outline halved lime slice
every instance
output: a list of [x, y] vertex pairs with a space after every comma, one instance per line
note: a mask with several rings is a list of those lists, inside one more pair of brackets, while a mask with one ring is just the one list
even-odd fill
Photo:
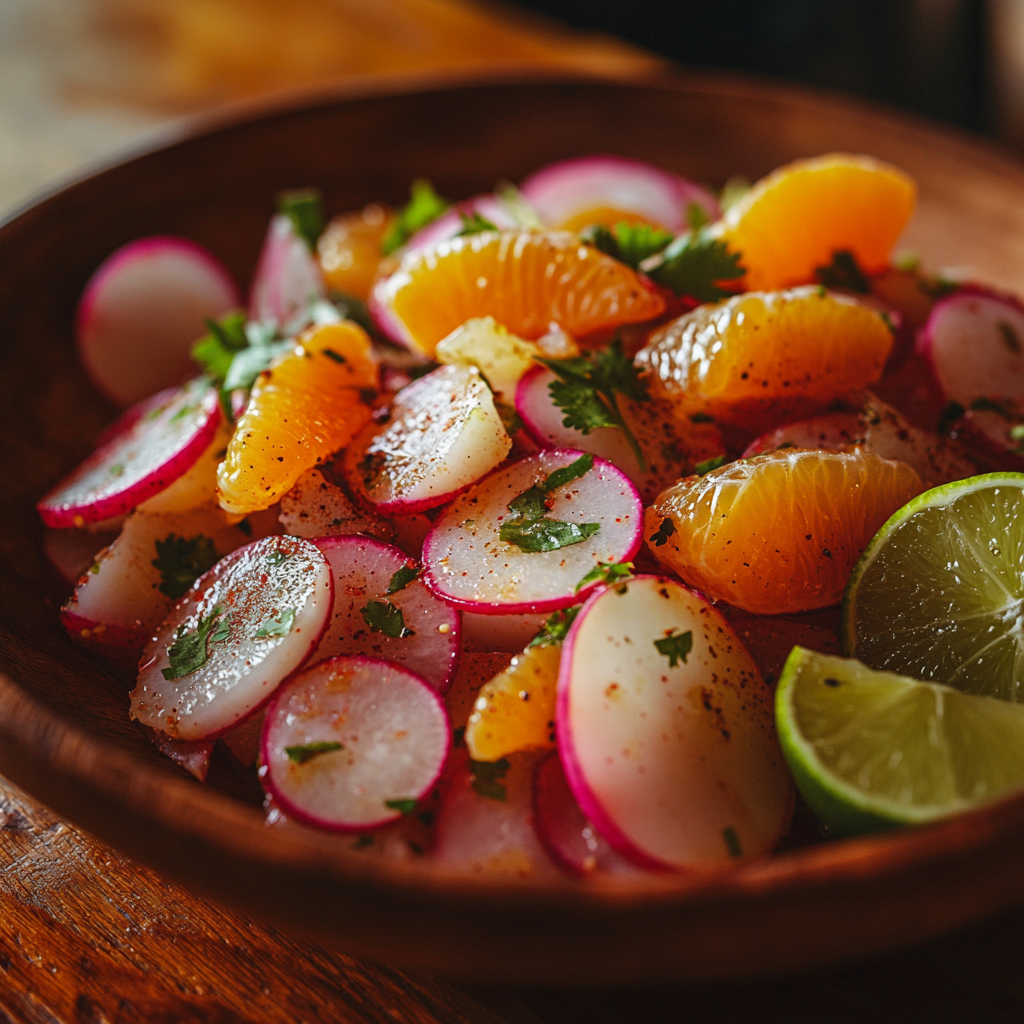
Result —
[[967, 692], [1024, 702], [1024, 474], [1007, 472], [977, 476], [926, 491], [895, 513], [878, 531], [851, 575], [843, 601], [843, 644], [845, 653], [872, 667], [951, 685]]
[[843, 835], [924, 822], [974, 808], [1024, 787], [1024, 706], [962, 692], [946, 686], [872, 670], [858, 662], [794, 647], [783, 669], [776, 695], [776, 723], [783, 752], [803, 797], [832, 834]]

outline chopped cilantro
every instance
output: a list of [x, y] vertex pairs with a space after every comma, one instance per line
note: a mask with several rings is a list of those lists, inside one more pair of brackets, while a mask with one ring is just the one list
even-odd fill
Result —
[[616, 399], [617, 393], [640, 403], [649, 399], [648, 386], [633, 363], [625, 354], [620, 341], [615, 341], [606, 350], [595, 351], [592, 355], [559, 359], [537, 359], [559, 378], [548, 385], [553, 403], [565, 414], [561, 424], [586, 434], [600, 427], [617, 427], [623, 431], [642, 471], [646, 472], [646, 461], [635, 437], [623, 418]]
[[960, 284], [945, 277], [941, 273], [931, 277], [923, 277], [918, 280], [917, 285], [919, 290], [930, 297], [937, 299], [945, 297], [958, 290]]
[[585, 453], [568, 465], [555, 470], [546, 477], [538, 486], [544, 491], [549, 493], [576, 480], [581, 478], [592, 469], [595, 456], [591, 453]]
[[292, 340], [253, 345], [236, 354], [224, 380], [223, 389], [227, 392], [238, 389], [249, 390], [260, 374], [269, 368], [275, 359], [293, 350], [295, 346]]
[[704, 207], [697, 203], [692, 201], [687, 205], [686, 214], [687, 227], [692, 231], [698, 231], [708, 225], [712, 221]]
[[546, 621], [543, 627], [527, 646], [532, 647], [561, 644], [565, 638], [581, 607], [579, 605], [554, 612]]
[[632, 224], [622, 221], [610, 228], [601, 224], [590, 225], [580, 234], [581, 240], [590, 245], [635, 269], [645, 260], [663, 251], [673, 239], [673, 234], [645, 223], [636, 223]]
[[701, 462], [696, 464], [693, 471], [698, 475], [703, 476], [717, 469], [726, 464], [727, 460], [727, 456], [723, 454]]
[[415, 631], [407, 627], [404, 622], [403, 612], [389, 601], [372, 601], [360, 609], [361, 616], [371, 631], [381, 632], [390, 637], [397, 639], [405, 638], [415, 635]]
[[662, 546], [667, 543], [669, 538], [676, 533], [676, 527], [674, 521], [670, 518], [664, 518], [657, 531], [652, 535], [651, 540], [656, 547]]
[[852, 251], [843, 249], [834, 251], [830, 265], [816, 267], [815, 272], [816, 279], [822, 284], [830, 288], [836, 288], [868, 295], [871, 289], [870, 280], [860, 267]]
[[431, 182], [425, 179], [417, 179], [412, 183], [409, 202], [397, 215], [382, 242], [382, 253], [386, 256], [396, 251], [415, 233], [441, 216], [451, 204], [436, 193]]
[[173, 414], [168, 422], [171, 423], [176, 423], [184, 419], [197, 410], [198, 406], [195, 404], [186, 404], [180, 408]]
[[214, 607], [208, 615], [200, 618], [195, 630], [187, 633], [184, 624], [177, 629], [173, 642], [168, 647], [169, 666], [161, 671], [166, 680], [176, 680], [192, 673], [204, 665], [208, 659], [209, 646], [227, 640], [230, 635], [230, 614], [221, 619], [223, 609], [219, 605]]
[[161, 573], [160, 592], [174, 600], [183, 596], [191, 587], [194, 581], [219, 561], [213, 540], [202, 534], [188, 538], [171, 533], [164, 539], [155, 541], [156, 558], [150, 563]]
[[463, 211], [459, 211], [461, 227], [456, 236], [457, 237], [470, 235], [488, 231], [495, 231], [499, 230], [497, 226], [489, 220], [485, 218], [475, 210], [467, 214]]
[[505, 801], [507, 796], [507, 788], [503, 781], [510, 767], [510, 763], [505, 757], [493, 762], [469, 761], [471, 784], [475, 792], [484, 797], [500, 801]]
[[278, 567], [291, 556], [289, 553], [277, 549], [270, 552], [266, 557], [267, 563], [272, 567]]
[[950, 401], [941, 414], [938, 421], [936, 429], [938, 433], [948, 436], [951, 432], [956, 424], [963, 416], [965, 412], [964, 407], [955, 401]]
[[268, 618], [258, 629], [255, 634], [255, 638], [285, 637], [291, 632], [296, 614], [296, 609], [285, 609], [276, 618]]
[[420, 570], [412, 565], [406, 564], [397, 570], [390, 578], [388, 586], [385, 591], [385, 595], [390, 595], [398, 592], [402, 590], [416, 579], [419, 575]]
[[364, 301], [357, 297], [346, 293], [330, 290], [329, 297], [341, 318], [350, 320], [362, 327], [373, 338], [379, 338], [380, 333]]
[[125, 471], [125, 466], [121, 463], [111, 464], [108, 471], [111, 476], [115, 477], [119, 477], [123, 475]]
[[670, 289], [677, 295], [687, 295], [701, 302], [717, 301], [734, 293], [736, 289], [727, 286], [727, 282], [736, 281], [744, 276], [745, 268], [740, 264], [741, 254], [729, 252], [726, 244], [713, 236], [706, 228], [681, 234], [659, 254], [645, 261], [641, 267], [654, 281]]
[[692, 631], [688, 630], [684, 633], [677, 634], [673, 632], [661, 639], [654, 641], [654, 645], [660, 654], [668, 658], [670, 668], [674, 668], [680, 660], [685, 664], [693, 645]]
[[522, 419], [514, 406], [494, 398], [494, 403], [495, 409], [498, 414], [507, 433], [510, 437], [514, 437], [524, 426]]
[[245, 330], [245, 312], [237, 311], [226, 315], [218, 321], [209, 318], [204, 320], [208, 333], [193, 344], [191, 352], [192, 357], [202, 368], [216, 386], [222, 386], [236, 354], [247, 347], [249, 343]]
[[583, 588], [593, 583], [601, 583], [609, 586], [626, 581], [632, 577], [634, 566], [632, 562], [614, 563], [608, 563], [598, 562], [596, 566], [585, 575], [576, 586], [574, 592], [578, 594]]
[[416, 809], [418, 805], [418, 800], [410, 798], [398, 798], [384, 800], [384, 804], [388, 809], [398, 811], [401, 815], [406, 816], [412, 814]]
[[526, 199], [515, 185], [506, 181], [497, 183], [493, 193], [503, 207], [513, 218], [517, 223], [526, 227], [541, 229], [545, 227], [535, 207]]
[[737, 859], [743, 855], [742, 847], [738, 835], [732, 826], [728, 826], [722, 830], [723, 838], [730, 856]]
[[341, 742], [329, 741], [316, 741], [301, 745], [291, 746], [284, 748], [289, 760], [297, 764], [304, 764], [322, 754], [345, 749]]
[[325, 218], [321, 193], [315, 187], [297, 190], [283, 191], [277, 195], [277, 208], [279, 213], [288, 217], [298, 235], [305, 241], [311, 252], [315, 250], [318, 238], [324, 230]]
[[1020, 354], [1022, 350], [1021, 341], [1016, 331], [1012, 325], [1004, 320], [997, 323], [997, 328], [1004, 343], [1010, 352], [1014, 354]]

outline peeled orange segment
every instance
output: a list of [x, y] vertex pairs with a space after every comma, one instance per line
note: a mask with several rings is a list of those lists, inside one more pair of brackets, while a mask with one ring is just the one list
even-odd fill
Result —
[[346, 445], [370, 419], [371, 411], [363, 391], [377, 388], [377, 367], [372, 357], [369, 338], [361, 328], [349, 321], [322, 327], [301, 336], [294, 350], [258, 377], [217, 474], [219, 502], [231, 514], [243, 515], [269, 507], [292, 487], [303, 472]]
[[370, 204], [361, 210], [335, 217], [328, 224], [317, 243], [317, 252], [320, 268], [329, 288], [366, 300], [368, 296], [382, 258], [381, 245], [394, 219], [394, 215], [382, 205]]
[[850, 297], [809, 286], [783, 291], [740, 295], [717, 305], [700, 307], [659, 329], [636, 357], [636, 364], [649, 372], [652, 393], [673, 400], [683, 414], [709, 416], [722, 423], [755, 429], [818, 411], [842, 395], [878, 381], [893, 344], [893, 334], [880, 312]]
[[850, 251], [861, 268], [870, 274], [886, 268], [890, 252], [913, 212], [917, 186], [907, 174], [892, 166], [865, 156], [833, 154], [786, 164], [757, 183], [742, 199], [729, 209], [717, 230], [730, 249], [741, 254], [746, 273], [745, 286], [752, 290], [777, 289], [814, 280], [816, 268], [829, 265], [836, 251]]
[[371, 305], [380, 325], [397, 341], [431, 357], [438, 343], [469, 318], [491, 316], [513, 333], [529, 340], [541, 337], [553, 321], [576, 337], [625, 324], [644, 322], [658, 316], [664, 309], [664, 300], [630, 267], [586, 245], [570, 233], [523, 231], [482, 232], [448, 240], [428, 250], [408, 255], [395, 273], [376, 284]]
[[909, 466], [860, 451], [848, 453], [786, 449], [728, 465], [701, 477], [689, 477], [662, 493], [646, 515], [645, 538], [654, 556], [707, 596], [752, 612], [766, 614], [807, 611], [839, 602], [851, 570], [872, 537], [889, 516], [922, 490], [920, 476]]

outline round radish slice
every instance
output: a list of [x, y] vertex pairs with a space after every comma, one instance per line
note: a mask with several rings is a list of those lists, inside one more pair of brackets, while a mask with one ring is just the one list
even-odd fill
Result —
[[751, 657], [729, 624], [707, 601], [674, 580], [641, 575], [622, 587], [597, 592], [579, 613], [563, 645], [556, 722], [559, 753], [569, 784], [582, 810], [620, 853], [642, 866], [686, 870], [713, 870], [769, 851], [783, 834], [793, 807], [793, 788], [776, 739], [771, 694]]
[[327, 624], [333, 600], [333, 575], [320, 549], [306, 540], [284, 536], [260, 539], [230, 554], [199, 580], [171, 612], [145, 650], [131, 701], [131, 717], [176, 739], [197, 740], [216, 736], [241, 721], [267, 700], [283, 678], [300, 666], [315, 648]]
[[411, 812], [437, 783], [447, 759], [453, 737], [442, 699], [424, 679], [392, 663], [372, 658], [340, 656], [319, 662], [286, 681], [267, 710], [262, 741], [261, 780], [287, 816], [311, 825], [343, 832], [377, 828]]
[[343, 464], [346, 481], [356, 495], [360, 496], [384, 515], [409, 515], [444, 503], [499, 464], [506, 457], [512, 443], [495, 408], [490, 390], [475, 366], [443, 366], [414, 382], [396, 396], [387, 424], [370, 426], [347, 450]]
[[309, 538], [349, 535], [359, 533], [366, 534], [386, 540], [394, 539], [395, 530], [390, 523], [372, 514], [358, 509], [343, 489], [325, 475], [323, 467], [313, 467], [300, 476], [291, 490], [281, 497], [280, 521], [288, 534]]
[[147, 738], [162, 754], [191, 774], [200, 782], [205, 782], [208, 774], [214, 744], [213, 740], [199, 741], [186, 741], [171, 739], [164, 734], [143, 725], [142, 729]]
[[203, 334], [206, 318], [217, 318], [242, 304], [238, 289], [226, 268], [207, 250], [185, 239], [169, 236], [152, 236], [127, 244], [107, 258], [88, 281], [76, 313], [76, 337], [81, 362], [95, 385], [112, 401], [125, 407], [188, 377], [194, 371], [190, 355], [192, 343]]
[[314, 656], [318, 659], [340, 654], [369, 656], [390, 660], [420, 675], [438, 691], [445, 693], [456, 673], [460, 644], [460, 614], [429, 591], [417, 577], [418, 571], [400, 549], [366, 537], [342, 536], [316, 540], [334, 574], [334, 604], [331, 619]]
[[552, 751], [535, 766], [533, 780], [533, 809], [534, 823], [539, 839], [553, 861], [572, 875], [586, 876], [598, 871], [620, 874], [636, 874], [637, 868], [618, 854], [600, 835], [594, 825], [581, 811], [569, 787], [556, 751]]
[[275, 215], [271, 220], [253, 279], [249, 304], [249, 316], [252, 321], [272, 323], [282, 328], [288, 327], [293, 320], [302, 319], [313, 302], [326, 298], [326, 288], [319, 263], [304, 240], [297, 232], [290, 218], [284, 215]]
[[405, 252], [417, 252], [461, 234], [464, 228], [464, 218], [470, 218], [475, 214], [499, 229], [514, 228], [520, 224], [502, 201], [492, 194], [482, 194], [457, 204], [451, 208], [434, 221], [415, 233], [406, 244]]
[[545, 223], [554, 226], [585, 227], [574, 220], [591, 211], [611, 210], [624, 214], [634, 214], [674, 232], [684, 231], [688, 227], [687, 212], [691, 204], [698, 205], [712, 222], [722, 215], [717, 202], [707, 190], [686, 179], [642, 162], [611, 156], [594, 156], [558, 162], [535, 172], [522, 183], [520, 192], [536, 209]]
[[167, 487], [190, 468], [206, 449], [216, 432], [220, 415], [216, 391], [198, 379], [178, 389], [169, 389], [140, 404], [122, 416], [114, 432], [108, 432], [105, 442], [40, 501], [37, 508], [44, 523], [52, 527], [69, 527], [98, 522], [127, 512], [143, 501]]
[[[614, 466], [588, 453], [569, 450], [543, 451], [495, 472], [463, 494], [442, 512], [424, 543], [425, 582], [436, 594], [457, 607], [482, 614], [505, 615], [512, 613], [552, 611], [581, 601], [575, 588], [598, 564], [628, 561], [640, 547], [643, 507], [630, 480]], [[595, 583], [580, 592], [586, 594]]]

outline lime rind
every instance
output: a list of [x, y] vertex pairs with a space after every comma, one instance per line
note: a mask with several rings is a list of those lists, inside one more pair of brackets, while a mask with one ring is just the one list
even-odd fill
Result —
[[923, 823], [970, 810], [1024, 788], [1024, 707], [1004, 701], [963, 693], [953, 688], [871, 669], [857, 662], [794, 647], [783, 669], [776, 694], [776, 722], [782, 750], [802, 796], [831, 834], [841, 836]]

